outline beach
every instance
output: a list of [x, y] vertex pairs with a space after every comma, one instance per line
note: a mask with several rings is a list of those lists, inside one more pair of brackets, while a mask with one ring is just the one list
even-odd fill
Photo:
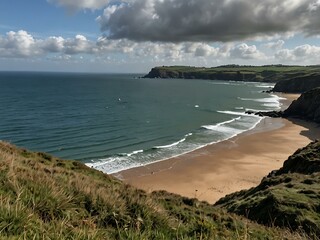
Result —
[[[320, 137], [320, 130], [316, 124], [294, 119], [268, 118], [264, 118], [255, 128], [228, 140], [213, 144], [189, 153], [163, 161], [119, 172], [113, 175], [129, 184], [141, 189], [151, 192], [157, 190], [162, 190], [213, 203], [228, 194], [253, 187], [260, 183], [263, 177], [273, 170], [278, 169], [282, 166], [284, 161], [299, 148], [303, 147], [313, 140]], [[280, 98], [285, 96], [286, 100], [282, 100], [284, 110], [298, 95], [279, 94]]]

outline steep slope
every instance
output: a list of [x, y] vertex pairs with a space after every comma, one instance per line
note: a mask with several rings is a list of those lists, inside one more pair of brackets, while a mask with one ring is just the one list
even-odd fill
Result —
[[278, 81], [272, 91], [274, 92], [295, 93], [302, 93], [310, 90], [314, 88], [320, 87], [320, 76], [319, 72], [314, 74], [297, 77], [288, 80]]
[[287, 118], [297, 118], [318, 123], [320, 123], [320, 88], [316, 88], [306, 92], [301, 94], [301, 95], [298, 99], [293, 101], [289, 107], [284, 111], [257, 112], [253, 111], [248, 111], [245, 113], [250, 114], [255, 114], [259, 116], [264, 116], [276, 118], [282, 117]]
[[312, 121], [319, 123], [320, 123], [320, 88], [316, 88], [304, 93], [288, 107], [288, 109], [284, 111], [283, 116], [284, 117], [295, 117]]
[[185, 198], [164, 192], [156, 192], [150, 195], [126, 185], [112, 177], [90, 168], [76, 161], [64, 161], [43, 153], [36, 153], [17, 148], [5, 142], [0, 142], [0, 239], [157, 239], [280, 239], [284, 238], [295, 239], [300, 237], [285, 231], [261, 226], [212, 206], [207, 203], [192, 199]]
[[320, 141], [314, 141], [304, 148], [297, 151], [285, 161], [284, 166], [280, 170], [271, 172], [257, 187], [231, 194], [219, 200], [215, 205], [226, 209], [230, 212], [242, 215], [261, 223], [271, 226], [275, 226], [288, 227], [296, 231], [301, 228], [311, 236], [315, 238], [320, 236], [320, 150]]

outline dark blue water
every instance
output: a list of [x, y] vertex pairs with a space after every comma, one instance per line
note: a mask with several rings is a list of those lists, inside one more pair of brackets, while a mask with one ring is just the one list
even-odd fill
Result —
[[262, 119], [244, 114], [246, 109], [267, 110], [273, 110], [279, 107], [278, 97], [260, 92], [270, 87], [266, 84], [252, 83], [241, 83], [216, 81], [174, 79], [140, 79], [135, 75], [36, 73], [14, 73], [2, 72], [0, 76], [0, 139], [34, 150], [47, 152], [65, 159], [76, 159], [109, 173], [136, 166], [142, 165], [184, 153], [214, 142], [218, 142], [236, 135], [255, 126]]

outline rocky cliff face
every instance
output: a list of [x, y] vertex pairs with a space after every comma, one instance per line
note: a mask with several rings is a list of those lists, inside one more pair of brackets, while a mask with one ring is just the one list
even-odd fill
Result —
[[263, 77], [262, 76], [255, 73], [242, 73], [238, 71], [232, 72], [200, 72], [196, 70], [194, 71], [180, 71], [174, 70], [164, 69], [160, 67], [154, 67], [156, 68], [152, 68], [150, 72], [142, 78], [173, 78], [196, 79], [220, 80], [243, 81], [262, 81]]
[[220, 207], [225, 208], [230, 212], [246, 216], [250, 219], [271, 226], [275, 226], [288, 227], [293, 230], [297, 229], [301, 227], [312, 238], [320, 235], [320, 206], [319, 202], [320, 196], [320, 142], [314, 141], [304, 148], [299, 150], [290, 157], [284, 164], [283, 168], [277, 171], [274, 171], [264, 178], [261, 183], [257, 187], [231, 194], [219, 200], [215, 205]]
[[179, 78], [179, 72], [175, 71], [170, 71], [164, 70], [160, 68], [154, 67], [156, 68], [152, 68], [150, 72], [146, 75], [145, 74], [144, 78]]
[[[223, 65], [225, 66], [221, 66], [208, 68], [204, 67], [182, 66], [161, 66], [155, 67], [143, 78], [173, 78], [196, 79], [221, 80], [244, 81], [269, 82], [277, 82], [295, 78], [299, 83], [299, 79], [315, 78], [316, 76], [320, 76], [320, 66], [291, 66], [277, 65], [255, 66]], [[278, 91], [287, 86], [287, 84], [281, 85], [280, 83]], [[311, 84], [307, 83], [306, 87]], [[305, 88], [309, 90], [311, 88]]]
[[275, 86], [273, 90], [275, 92], [294, 93], [302, 93], [310, 90], [317, 87], [320, 87], [320, 74], [313, 74], [311, 75], [293, 78], [289, 80], [287, 80], [279, 81]]
[[283, 116], [284, 117], [295, 117], [303, 119], [310, 120], [315, 122], [320, 123], [320, 88], [316, 88], [314, 89], [304, 93], [296, 100], [290, 105], [288, 109], [284, 111]]
[[257, 112], [252, 111], [248, 111], [245, 113], [250, 114], [254, 114], [260, 116], [265, 116], [275, 118], [283, 117], [286, 118], [290, 117], [302, 119], [315, 122], [320, 123], [320, 88], [316, 88], [311, 90], [301, 94], [301, 95], [297, 100], [293, 101], [291, 105], [284, 111]]

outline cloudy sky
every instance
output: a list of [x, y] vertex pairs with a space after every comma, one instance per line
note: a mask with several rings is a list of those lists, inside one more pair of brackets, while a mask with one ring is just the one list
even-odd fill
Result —
[[228, 64], [258, 65], [269, 64], [292, 64], [307, 65], [320, 64], [320, 0], [154, 0], [0, 0], [0, 70], [11, 70], [93, 72], [132, 72], [143, 73], [148, 72], [151, 67], [159, 65], [180, 65], [213, 66]]

